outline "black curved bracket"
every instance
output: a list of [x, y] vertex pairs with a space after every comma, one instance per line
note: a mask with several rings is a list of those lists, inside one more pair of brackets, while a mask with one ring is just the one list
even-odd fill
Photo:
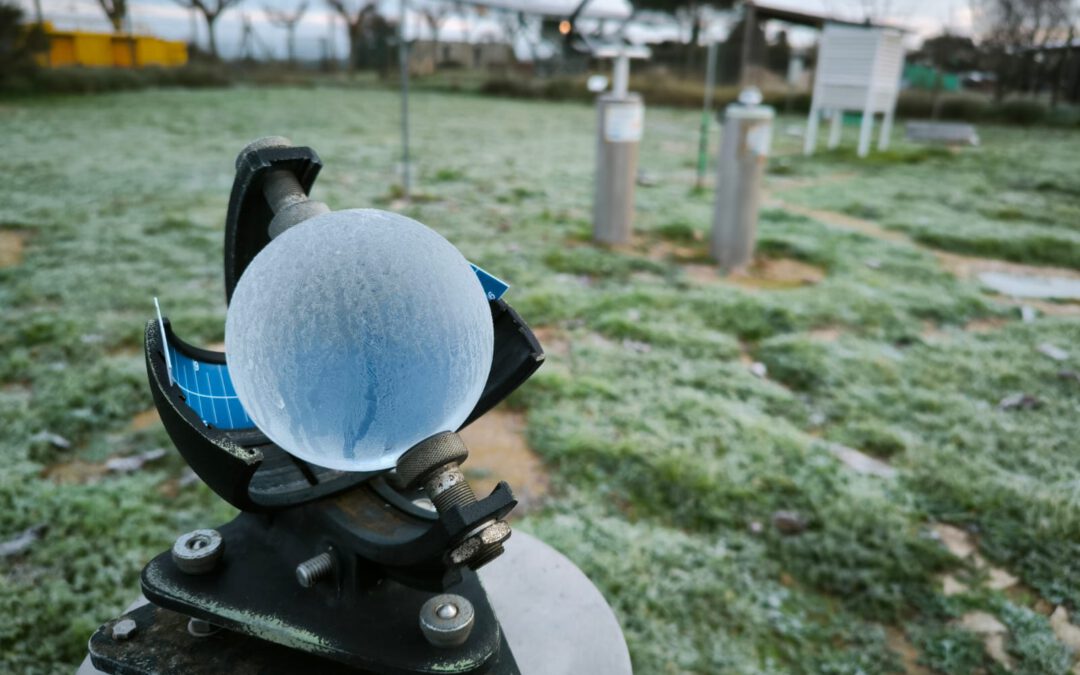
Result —
[[263, 192], [263, 182], [271, 171], [284, 170], [294, 173], [305, 193], [309, 193], [323, 165], [315, 151], [308, 147], [275, 147], [248, 151], [237, 158], [236, 173], [228, 207], [225, 232], [225, 249], [224, 267], [226, 300], [230, 301], [234, 289], [241, 275], [256, 254], [269, 242], [268, 227], [273, 214]]
[[[217, 429], [205, 423], [186, 401], [183, 392], [169, 377], [163, 346], [166, 342], [198, 363], [225, 364], [226, 354], [196, 348], [175, 336], [169, 323], [152, 321], [146, 327], [145, 354], [148, 375], [155, 403], [172, 440], [199, 477], [227, 502], [245, 511], [263, 511], [285, 508], [340, 492], [372, 477], [375, 473], [350, 473], [321, 468], [291, 456], [254, 427], [239, 429]], [[251, 260], [269, 243], [268, 226], [274, 216], [263, 193], [263, 182], [271, 171], [287, 170], [293, 173], [306, 193], [310, 191], [323, 165], [315, 151], [307, 147], [279, 147], [251, 150], [239, 156], [226, 220], [224, 273], [226, 296], [230, 299], [236, 284]], [[502, 300], [490, 300], [494, 337], [493, 361], [483, 393], [462, 427], [467, 426], [508, 396], [537, 370], [544, 360], [544, 352], [534, 334], [513, 308]]]

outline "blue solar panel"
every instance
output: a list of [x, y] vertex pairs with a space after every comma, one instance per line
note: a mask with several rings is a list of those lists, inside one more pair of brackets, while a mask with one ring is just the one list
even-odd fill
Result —
[[237, 395], [226, 365], [194, 360], [182, 353], [170, 344], [168, 349], [172, 366], [172, 373], [174, 381], [184, 393], [187, 405], [196, 412], [205, 423], [221, 429], [243, 429], [256, 427], [254, 423], [244, 409]]

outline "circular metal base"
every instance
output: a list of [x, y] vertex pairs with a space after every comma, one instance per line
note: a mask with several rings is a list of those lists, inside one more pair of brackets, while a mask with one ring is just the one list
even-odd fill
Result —
[[[505, 553], [478, 572], [522, 675], [632, 675], [631, 661], [619, 624], [600, 592], [578, 568], [559, 552], [527, 533], [517, 532], [505, 543]], [[101, 675], [86, 658], [75, 675]], [[144, 604], [145, 600], [141, 598], [132, 607]]]

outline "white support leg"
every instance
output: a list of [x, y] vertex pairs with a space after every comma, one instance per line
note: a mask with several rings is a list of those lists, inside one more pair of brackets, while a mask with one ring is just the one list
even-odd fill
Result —
[[831, 150], [836, 148], [840, 142], [842, 130], [843, 118], [843, 110], [836, 109], [832, 111], [832, 116], [827, 148]]
[[859, 157], [866, 157], [869, 153], [874, 121], [874, 116], [868, 107], [863, 112], [861, 123], [859, 141], [857, 153]]
[[884, 114], [878, 142], [878, 149], [882, 151], [886, 150], [889, 146], [893, 122], [894, 116], [894, 107]]
[[804, 155], [809, 155], [813, 154], [816, 144], [817, 133], [820, 120], [820, 110], [812, 106], [808, 118], [804, 141]]

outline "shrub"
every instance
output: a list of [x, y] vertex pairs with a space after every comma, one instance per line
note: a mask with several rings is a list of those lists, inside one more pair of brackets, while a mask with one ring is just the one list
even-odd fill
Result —
[[1047, 107], [1043, 104], [1036, 101], [1026, 100], [1011, 100], [1005, 102], [996, 108], [995, 116], [1002, 121], [1013, 124], [1026, 125], [1036, 124], [1045, 120], [1047, 116]]

